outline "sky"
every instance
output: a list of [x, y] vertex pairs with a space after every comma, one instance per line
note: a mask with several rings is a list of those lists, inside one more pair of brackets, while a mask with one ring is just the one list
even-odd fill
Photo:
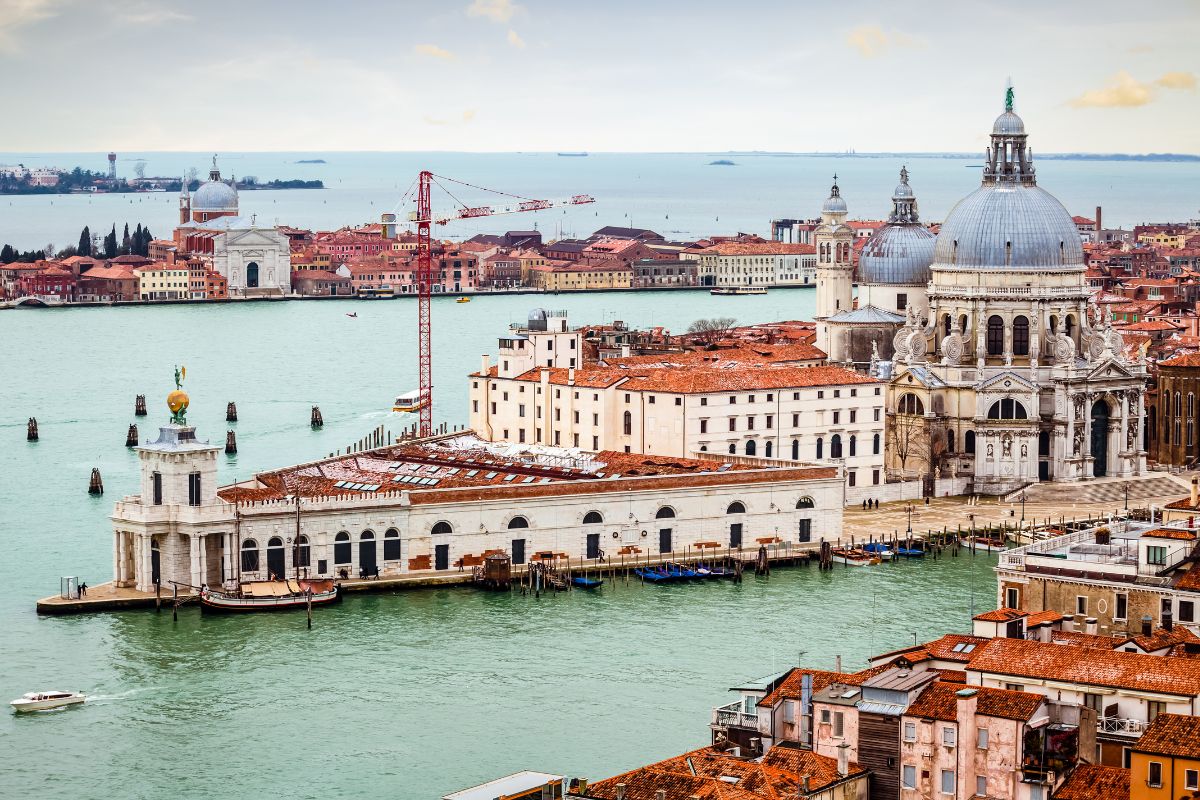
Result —
[[0, 0], [0, 108], [21, 113], [0, 126], [0, 150], [37, 152], [193, 150], [210, 151], [693, 151], [886, 152], [982, 150], [1009, 78], [1038, 152], [1200, 152], [1200, 1], [1022, 0], [865, 0], [766, 2], [759, 0], [441, 0], [434, 2], [363, 0]]

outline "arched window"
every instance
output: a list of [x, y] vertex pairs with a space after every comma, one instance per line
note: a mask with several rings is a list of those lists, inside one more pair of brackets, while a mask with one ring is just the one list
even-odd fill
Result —
[[664, 519], [675, 518], [676, 515], [674, 509], [668, 506], [659, 508], [656, 514], [656, 519]]
[[830, 441], [830, 457], [833, 459], [837, 459], [842, 458], [842, 443], [840, 434], [832, 434]]
[[959, 316], [959, 328], [965, 335], [968, 330], [968, 316], [964, 314]]
[[453, 531], [451, 524], [445, 521], [439, 521], [431, 528], [431, 535], [451, 534]]
[[307, 568], [311, 566], [311, 550], [308, 536], [303, 534], [298, 537], [295, 560], [298, 567]]
[[529, 527], [528, 520], [522, 516], [516, 516], [511, 519], [508, 524], [508, 529], [525, 529]]
[[398, 529], [390, 528], [384, 533], [384, 543], [383, 556], [385, 561], [396, 561], [402, 559], [402, 546]]
[[975, 454], [975, 433], [973, 430], [969, 430], [965, 433], [964, 440], [965, 452], [968, 454]]
[[603, 524], [603, 517], [599, 511], [589, 511], [584, 517], [582, 523], [585, 525]]
[[1025, 407], [1021, 403], [1016, 401], [1011, 398], [1005, 398], [992, 404], [988, 412], [987, 418], [991, 419], [1010, 420], [1015, 419], [1019, 420], [1028, 419]]
[[286, 573], [286, 564], [284, 554], [284, 543], [281, 537], [271, 537], [268, 541], [266, 550], [268, 579], [276, 580], [284, 578]]
[[946, 451], [951, 454], [955, 452], [955, 434], [953, 430], [947, 430], [946, 435]]
[[951, 332], [952, 328], [951, 315], [947, 314], [943, 317], [944, 336], [949, 336]]
[[628, 436], [632, 434], [632, 415], [630, 411], [625, 411], [623, 415], [623, 433]]
[[1024, 356], [1029, 354], [1029, 321], [1027, 317], [1023, 316], [1016, 316], [1013, 321], [1013, 351], [1014, 355]]
[[856, 435], [851, 435], [848, 442], [849, 448], [848, 454], [850, 458], [856, 456]]
[[813, 498], [806, 496], [799, 499], [796, 506], [797, 509], [810, 509], [816, 507]]
[[254, 572], [259, 570], [260, 563], [258, 546], [256, 541], [252, 539], [248, 539], [243, 542], [241, 550], [241, 570], [244, 572]]
[[996, 314], [988, 318], [987, 327], [987, 350], [989, 355], [998, 356], [1003, 354], [1004, 342], [1004, 322], [1002, 318]]
[[1057, 334], [1058, 326], [1058, 319], [1057, 315], [1051, 315], [1049, 318], [1049, 329], [1051, 334]]
[[764, 454], [766, 458], [771, 458], [773, 453], [773, 442], [769, 440], [765, 442], [764, 449]]
[[362, 532], [360, 536], [360, 541], [365, 540], [374, 540], [375, 536], [373, 532], [368, 530]]
[[745, 446], [745, 454], [748, 456], [752, 456], [756, 455], [756, 442], [753, 440], [748, 440]]
[[823, 458], [823, 447], [824, 443], [822, 437], [818, 437], [816, 440], [816, 453], [815, 457], [818, 461]]
[[919, 397], [912, 393], [906, 393], [900, 399], [898, 407], [898, 413], [908, 415], [919, 416], [924, 414], [924, 410], [923, 403]]
[[1065, 335], [1072, 338], [1076, 325], [1074, 315], [1068, 314], [1065, 319]]
[[352, 551], [350, 539], [350, 534], [345, 531], [341, 531], [335, 536], [334, 551], [334, 563], [338, 565], [350, 564], [352, 560]]
[[791, 452], [791, 456], [792, 460], [799, 460], [799, 454], [800, 444], [798, 440], [793, 440], [792, 445]]
[[881, 438], [880, 434], [877, 433], [873, 435], [872, 448], [872, 455], [880, 455]]
[[736, 454], [736, 443], [730, 443], [728, 447], [728, 450], [729, 454]]
[[740, 514], [745, 513], [745, 506], [739, 501], [735, 501], [727, 506], [727, 514]]

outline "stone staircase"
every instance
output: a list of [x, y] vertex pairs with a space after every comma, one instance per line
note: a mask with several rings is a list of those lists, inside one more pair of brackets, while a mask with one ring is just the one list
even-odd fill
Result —
[[[1182, 499], [1190, 493], [1190, 481], [1160, 473], [1152, 475], [1126, 479], [1118, 478], [1106, 478], [1083, 482], [1069, 483], [1044, 482], [1031, 485], [1024, 489], [1026, 503], [1057, 504], [1067, 505], [1080, 504], [1124, 504], [1126, 486], [1128, 483], [1128, 500], [1132, 503], [1153, 498], [1163, 498]], [[1008, 494], [1004, 499], [1008, 503], [1019, 502], [1021, 491]]]

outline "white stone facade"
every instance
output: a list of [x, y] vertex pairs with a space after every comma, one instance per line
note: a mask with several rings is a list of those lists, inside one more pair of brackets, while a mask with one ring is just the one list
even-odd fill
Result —
[[290, 242], [287, 237], [276, 229], [260, 227], [251, 222], [247, 224], [232, 225], [217, 236], [214, 242], [213, 269], [227, 279], [229, 296], [241, 296], [257, 294], [291, 294]]

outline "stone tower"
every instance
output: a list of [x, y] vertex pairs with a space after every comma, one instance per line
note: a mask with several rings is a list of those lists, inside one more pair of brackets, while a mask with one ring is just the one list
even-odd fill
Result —
[[835, 175], [830, 195], [822, 205], [822, 222], [814, 232], [814, 241], [817, 251], [815, 318], [817, 322], [817, 346], [826, 352], [830, 352], [829, 331], [825, 321], [837, 313], [850, 310], [852, 305], [853, 271], [852, 257], [854, 232], [845, 222], [848, 211], [847, 204], [840, 194]]

